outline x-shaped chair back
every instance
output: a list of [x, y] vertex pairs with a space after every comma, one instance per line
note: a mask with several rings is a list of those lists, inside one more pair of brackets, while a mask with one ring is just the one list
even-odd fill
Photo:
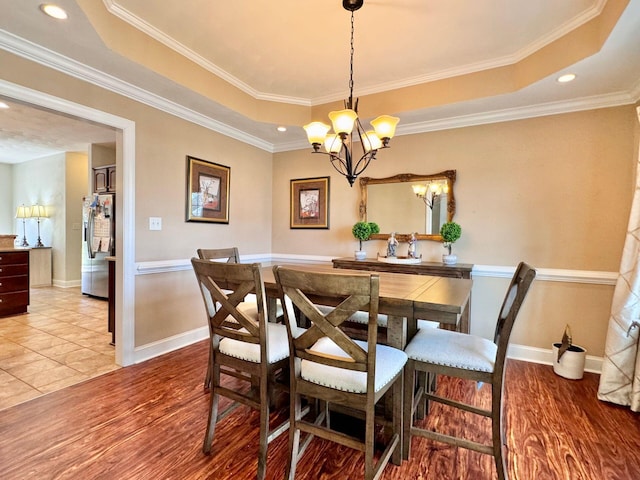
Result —
[[[207, 306], [211, 331], [214, 335], [226, 337], [245, 342], [260, 344], [262, 339], [266, 334], [261, 335], [261, 328], [264, 328], [265, 294], [260, 269], [260, 263], [248, 264], [226, 263], [213, 262], [194, 258], [192, 263]], [[238, 307], [249, 293], [255, 293], [258, 304], [263, 307], [258, 309], [258, 320], [253, 319], [242, 309]], [[268, 348], [265, 342], [264, 349]]]
[[[375, 275], [352, 275], [298, 271], [277, 265], [274, 269], [275, 277], [283, 292], [310, 322], [310, 327], [303, 333], [296, 337], [292, 336], [292, 353], [295, 359], [310, 361], [340, 368], [369, 373], [368, 387], [373, 388], [373, 378], [375, 371], [375, 357], [377, 333], [377, 324], [379, 293], [379, 277]], [[368, 353], [358, 345], [339, 327], [357, 311], [369, 311]], [[322, 337], [327, 337], [345, 352], [348, 356], [335, 356], [312, 351], [311, 347]], [[316, 307], [316, 303], [338, 305], [325, 315]], [[287, 319], [290, 328], [295, 332], [295, 318], [289, 312]]]

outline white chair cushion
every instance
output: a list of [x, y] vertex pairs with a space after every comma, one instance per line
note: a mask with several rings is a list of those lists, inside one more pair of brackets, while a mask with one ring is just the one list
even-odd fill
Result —
[[493, 372], [494, 368], [497, 347], [493, 342], [482, 337], [445, 330], [430, 328], [420, 329], [404, 350], [409, 358], [417, 361], [469, 370], [488, 372]]
[[[268, 359], [269, 363], [274, 363], [289, 356], [289, 346], [287, 333], [285, 325], [267, 322], [268, 334]], [[220, 353], [244, 360], [259, 363], [260, 361], [260, 345], [239, 341], [229, 338], [223, 338], [219, 344]], [[244, 328], [237, 331], [246, 332]]]
[[[367, 325], [368, 323], [369, 316], [368, 312], [362, 312], [358, 311], [350, 317], [349, 321], [356, 323]], [[379, 327], [387, 327], [387, 315], [378, 314], [377, 323]], [[333, 307], [328, 306], [318, 305], [318, 308], [324, 316], [332, 311]]]
[[[367, 378], [365, 372], [358, 372], [320, 364], [304, 359], [301, 363], [301, 375], [303, 379], [317, 384], [344, 391], [358, 393], [366, 393], [366, 386]], [[387, 384], [403, 369], [407, 359], [407, 355], [399, 349], [378, 344], [376, 348], [375, 391], [379, 391]], [[315, 343], [311, 350], [335, 356], [340, 356], [348, 358], [347, 354], [328, 337], [323, 337]], [[355, 340], [358, 345], [367, 351], [367, 343]]]
[[417, 328], [439, 328], [440, 324], [439, 322], [432, 321], [420, 319], [418, 319], [417, 322]]

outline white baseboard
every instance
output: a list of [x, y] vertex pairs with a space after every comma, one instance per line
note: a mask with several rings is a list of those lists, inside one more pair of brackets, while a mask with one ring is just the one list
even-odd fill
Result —
[[150, 359], [179, 349], [205, 339], [209, 337], [208, 327], [206, 326], [144, 345], [134, 348], [134, 363], [139, 363]]
[[[511, 359], [526, 361], [534, 363], [549, 365], [553, 365], [553, 353], [551, 349], [545, 349], [515, 344], [510, 344], [507, 356]], [[587, 355], [585, 363], [585, 371], [599, 374], [601, 373], [603, 358], [594, 356]]]

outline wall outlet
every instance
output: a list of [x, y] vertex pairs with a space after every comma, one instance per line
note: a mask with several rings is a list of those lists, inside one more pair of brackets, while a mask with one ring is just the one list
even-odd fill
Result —
[[162, 218], [160, 217], [149, 217], [149, 230], [162, 230]]

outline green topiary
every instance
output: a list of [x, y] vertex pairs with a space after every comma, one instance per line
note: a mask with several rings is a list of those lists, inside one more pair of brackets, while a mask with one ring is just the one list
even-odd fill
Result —
[[368, 222], [369, 225], [371, 230], [371, 235], [380, 233], [380, 228], [378, 224], [374, 222]]
[[462, 231], [460, 225], [454, 222], [448, 222], [443, 224], [440, 231], [440, 235], [442, 236], [444, 243], [444, 247], [448, 249], [448, 254], [451, 255], [451, 248], [453, 243], [458, 240], [461, 236]]
[[[372, 224], [365, 222], [361, 221], [354, 224], [352, 228], [352, 233], [355, 238], [359, 240], [360, 244], [360, 250], [362, 250], [362, 242], [368, 240], [373, 232], [372, 231]], [[375, 224], [376, 229], [377, 227], [379, 232], [379, 227]]]

